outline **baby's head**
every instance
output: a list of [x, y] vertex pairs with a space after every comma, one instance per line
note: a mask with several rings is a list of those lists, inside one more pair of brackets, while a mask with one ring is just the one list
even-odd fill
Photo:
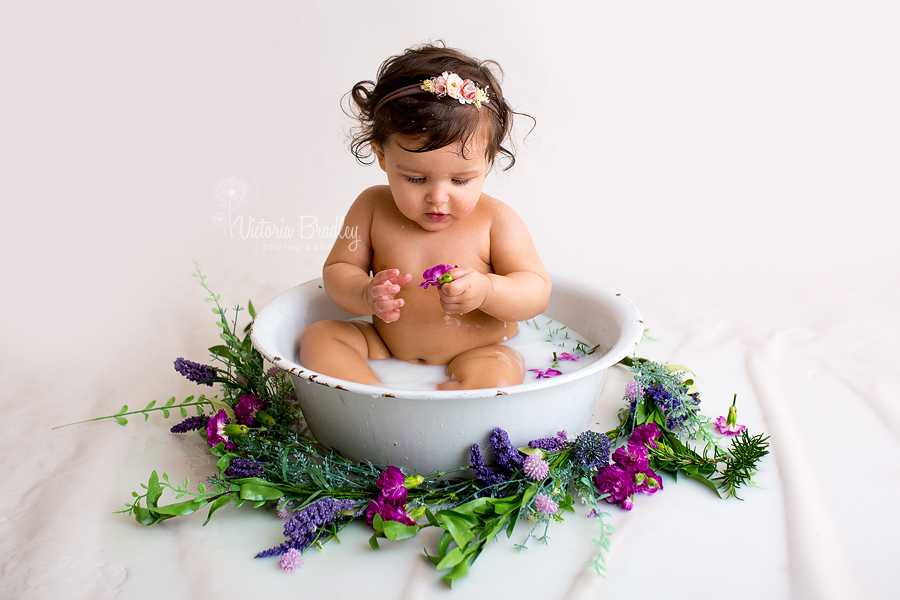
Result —
[[[360, 126], [353, 131], [351, 150], [362, 164], [372, 163], [372, 144], [383, 148], [395, 135], [403, 140], [402, 145], [407, 151], [428, 152], [459, 142], [464, 156], [468, 149], [481, 141], [475, 136], [484, 136], [486, 158], [490, 166], [498, 153], [509, 158], [508, 170], [515, 161], [513, 152], [504, 146], [510, 132], [513, 112], [503, 97], [501, 88], [489, 66], [501, 70], [493, 61], [478, 61], [459, 50], [433, 45], [407, 49], [402, 55], [389, 58], [379, 68], [377, 82], [362, 81], [355, 85], [350, 94], [352, 115], [360, 120]], [[444, 73], [456, 74], [463, 80], [470, 80], [479, 92], [486, 91], [487, 103], [463, 103], [448, 94], [441, 95], [419, 88], [424, 81], [440, 76]]]

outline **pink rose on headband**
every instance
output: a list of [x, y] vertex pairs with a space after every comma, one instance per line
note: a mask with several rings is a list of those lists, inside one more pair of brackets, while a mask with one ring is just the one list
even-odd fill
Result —
[[440, 97], [446, 94], [446, 79], [447, 71], [440, 76], [432, 79], [434, 83], [434, 93], [439, 97]]
[[458, 100], [460, 97], [460, 90], [463, 84], [463, 80], [458, 74], [452, 73], [446, 73], [446, 81], [447, 95]]
[[475, 84], [469, 79], [465, 79], [462, 83], [459, 93], [462, 98], [468, 101], [474, 101], [478, 93], [478, 90]]

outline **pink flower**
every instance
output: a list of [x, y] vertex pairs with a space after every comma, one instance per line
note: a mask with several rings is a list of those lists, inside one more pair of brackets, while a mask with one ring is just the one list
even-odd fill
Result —
[[384, 521], [393, 521], [408, 525], [416, 525], [415, 521], [410, 518], [403, 507], [391, 504], [380, 497], [379, 499], [370, 501], [365, 512], [366, 520], [369, 525], [373, 524], [374, 516], [377, 514], [381, 516]]
[[292, 572], [301, 568], [303, 564], [304, 560], [301, 552], [294, 548], [290, 548], [281, 556], [280, 565], [281, 569], [287, 572]]
[[657, 448], [659, 444], [655, 441], [661, 434], [655, 421], [650, 423], [643, 425], [634, 429], [629, 439], [646, 447], [648, 445], [653, 448]]
[[579, 357], [571, 354], [567, 352], [563, 352], [558, 355], [558, 360], [573, 361], [578, 361]]
[[400, 469], [390, 465], [387, 470], [379, 475], [376, 484], [380, 492], [380, 497], [384, 499], [387, 503], [396, 505], [405, 503], [407, 498], [407, 489], [404, 485], [405, 479]]
[[543, 514], [550, 515], [554, 514], [558, 512], [558, 504], [545, 494], [536, 494], [534, 501], [534, 506], [537, 511]]
[[207, 424], [207, 437], [209, 447], [213, 447], [224, 441], [226, 450], [231, 450], [237, 447], [236, 443], [230, 441], [228, 436], [224, 434], [224, 429], [225, 425], [230, 423], [224, 410], [220, 409], [214, 416], [210, 418]]
[[452, 98], [459, 99], [460, 97], [460, 92], [463, 82], [462, 78], [457, 73], [444, 73], [443, 75], [445, 78], [447, 94]]
[[536, 379], [548, 378], [561, 375], [561, 371], [555, 369], [549, 368], [545, 370], [535, 369], [529, 369], [530, 372], [536, 372], [537, 374]]
[[459, 92], [460, 97], [468, 101], [474, 101], [475, 97], [477, 96], [478, 90], [475, 84], [469, 79], [465, 79], [462, 83]]
[[626, 510], [631, 510], [632, 506], [631, 497], [634, 492], [634, 480], [632, 475], [623, 469], [616, 466], [607, 466], [599, 471], [594, 480], [594, 484], [602, 494], [610, 494], [605, 498], [608, 503], [618, 505]]
[[637, 381], [631, 380], [626, 386], [625, 394], [627, 399], [631, 402], [636, 402], [642, 397], [643, 391], [640, 385]]
[[727, 417], [719, 416], [716, 420], [715, 425], [720, 434], [729, 435], [733, 435], [742, 432], [746, 430], [746, 426], [737, 424], [736, 419], [737, 412], [736, 405], [736, 393], [732, 405], [729, 409]]
[[619, 448], [613, 453], [612, 457], [616, 465], [631, 474], [642, 472], [648, 470], [648, 452], [644, 446], [629, 440], [627, 445]]
[[526, 475], [532, 479], [538, 481], [543, 480], [549, 472], [549, 464], [540, 458], [536, 453], [527, 457], [524, 462], [523, 468]]

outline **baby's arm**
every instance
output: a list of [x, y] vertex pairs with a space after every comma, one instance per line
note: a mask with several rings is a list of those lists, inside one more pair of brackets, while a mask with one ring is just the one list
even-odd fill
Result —
[[364, 191], [350, 208], [344, 222], [344, 230], [356, 232], [357, 236], [354, 240], [338, 237], [325, 263], [323, 277], [326, 292], [337, 305], [349, 312], [361, 315], [374, 315], [386, 322], [396, 321], [400, 316], [399, 309], [404, 303], [403, 299], [395, 299], [394, 294], [398, 293], [401, 286], [411, 281], [412, 274], [401, 275], [397, 269], [390, 269], [376, 273], [374, 277], [369, 275], [372, 257], [370, 235], [374, 204], [377, 200], [372, 189]]
[[491, 230], [491, 262], [494, 272], [485, 274], [463, 266], [450, 272], [454, 280], [440, 288], [441, 303], [448, 312], [462, 314], [477, 309], [504, 321], [520, 321], [530, 319], [546, 310], [549, 300], [551, 285], [550, 277], [542, 263], [525, 224], [513, 210], [498, 201], [494, 209], [496, 213]]

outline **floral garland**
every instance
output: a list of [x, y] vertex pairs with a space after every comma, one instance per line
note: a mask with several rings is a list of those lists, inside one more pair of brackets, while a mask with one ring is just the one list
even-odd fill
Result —
[[[750, 436], [736, 421], [736, 404], [716, 424], [720, 432], [734, 436], [728, 449], [720, 446], [711, 421], [699, 414], [699, 396], [687, 368], [632, 357], [622, 360], [635, 377], [627, 387], [619, 426], [607, 433], [586, 431], [572, 437], [562, 430], [552, 437], [533, 440], [524, 448], [513, 447], [505, 430], [497, 426], [488, 437], [493, 461], [488, 463], [477, 443], [470, 447], [471, 464], [427, 477], [405, 475], [395, 466], [353, 462], [318, 444], [304, 427], [289, 377], [275, 368], [266, 369], [263, 358], [250, 344], [248, 324], [239, 338], [236, 319], [243, 307], [235, 306], [231, 322], [198, 267], [194, 275], [207, 292], [224, 344], [209, 348], [216, 367], [177, 358], [174, 369], [190, 380], [204, 386], [221, 385], [222, 398], [192, 395], [179, 404], [173, 396], [162, 407], [151, 401], [144, 409], [131, 411], [125, 405], [117, 414], [93, 420], [112, 419], [125, 426], [128, 416], [159, 411], [167, 418], [176, 409], [184, 419], [170, 429], [174, 433], [197, 431], [204, 436], [212, 454], [218, 458], [216, 472], [193, 488], [187, 478], [179, 484], [154, 471], [123, 511], [147, 526], [208, 507], [207, 521], [224, 506], [250, 502], [283, 518], [284, 542], [255, 554], [259, 558], [276, 556], [283, 571], [300, 569], [306, 550], [324, 545], [351, 521], [362, 518], [374, 529], [369, 545], [378, 550], [380, 539], [398, 541], [414, 537], [421, 528], [434, 527], [444, 530], [437, 547], [428, 557], [449, 586], [462, 577], [487, 545], [504, 530], [509, 538], [521, 520], [533, 524], [520, 549], [532, 538], [546, 544], [550, 522], [563, 520], [563, 512], [574, 512], [577, 495], [598, 523], [596, 572], [603, 575], [613, 527], [604, 521], [601, 501], [631, 511], [635, 496], [663, 491], [662, 473], [687, 476], [703, 483], [719, 496], [736, 496], [736, 489], [749, 482], [769, 445], [763, 435]], [[160, 504], [164, 492], [174, 493], [176, 502]], [[446, 477], [451, 473], [471, 470], [475, 477]], [[554, 354], [554, 362], [579, 358], [573, 355]], [[702, 455], [690, 446], [703, 444]], [[256, 317], [252, 303], [247, 304], [251, 317]], [[579, 345], [581, 354], [595, 351]], [[196, 416], [188, 416], [188, 407], [196, 410]]]

